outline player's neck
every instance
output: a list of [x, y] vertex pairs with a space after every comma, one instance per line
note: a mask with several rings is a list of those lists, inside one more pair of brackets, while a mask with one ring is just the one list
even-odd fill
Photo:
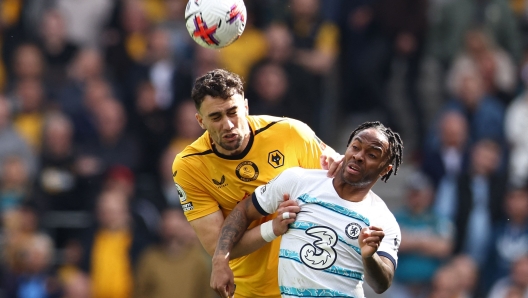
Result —
[[353, 202], [360, 202], [364, 200], [371, 189], [373, 184], [354, 186], [356, 185], [351, 185], [347, 183], [338, 177], [336, 176], [333, 181], [333, 185], [339, 197], [345, 200]]

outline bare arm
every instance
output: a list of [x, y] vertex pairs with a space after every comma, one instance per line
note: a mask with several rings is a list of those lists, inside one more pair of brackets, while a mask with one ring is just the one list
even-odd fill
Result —
[[[234, 293], [235, 287], [233, 274], [228, 263], [230, 257], [232, 260], [231, 252], [236, 249], [232, 247], [239, 241], [246, 240], [247, 228], [252, 221], [262, 217], [254, 205], [251, 199], [247, 198], [239, 203], [233, 210], [225, 220], [215, 250], [212, 261], [211, 287], [222, 297], [231, 297]], [[273, 233], [278, 236], [283, 234], [287, 231], [288, 225], [294, 221], [299, 208], [296, 202], [289, 200], [289, 195], [284, 196], [285, 201], [279, 205], [278, 215], [273, 221]], [[260, 239], [257, 241], [260, 243], [265, 242], [260, 233], [260, 225], [250, 231], [258, 230]], [[282, 213], [289, 213], [287, 218], [282, 217]], [[239, 242], [236, 247], [241, 247]]]
[[[219, 235], [224, 221], [224, 217], [221, 211], [216, 211], [216, 212], [201, 218], [194, 220], [190, 222], [198, 237], [202, 245], [209, 255], [213, 256], [215, 251]], [[243, 234], [242, 238], [233, 248], [230, 254], [231, 259], [246, 255], [258, 249], [267, 243], [262, 239], [259, 227], [256, 227]]]
[[359, 241], [366, 281], [376, 293], [381, 294], [389, 288], [393, 280], [395, 268], [391, 261], [387, 258], [381, 257], [376, 253], [380, 245], [382, 240], [385, 235], [382, 229], [378, 227], [372, 226], [368, 228], [363, 228], [360, 234]]
[[392, 282], [394, 275], [394, 265], [388, 258], [380, 257], [377, 253], [369, 257], [363, 257], [363, 264], [365, 272], [365, 280], [372, 288], [377, 294], [381, 294], [389, 288]]

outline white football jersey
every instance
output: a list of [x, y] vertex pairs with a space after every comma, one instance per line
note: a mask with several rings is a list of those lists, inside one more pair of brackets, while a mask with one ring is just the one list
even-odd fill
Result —
[[333, 178], [328, 178], [325, 170], [310, 170], [297, 167], [288, 169], [267, 184], [257, 187], [252, 198], [257, 209], [264, 214], [274, 213], [283, 199], [283, 194], [290, 194], [290, 198], [298, 201], [301, 210], [296, 220], [282, 237], [279, 258], [279, 284], [282, 297], [345, 297], [364, 298], [363, 286], [364, 274], [363, 265], [358, 240], [361, 228], [372, 226], [382, 227], [385, 235], [376, 254], [391, 259], [396, 269], [397, 261], [397, 253], [401, 238], [401, 232], [395, 218], [386, 205], [374, 192], [370, 191], [362, 202], [350, 202], [339, 197], [332, 183]]

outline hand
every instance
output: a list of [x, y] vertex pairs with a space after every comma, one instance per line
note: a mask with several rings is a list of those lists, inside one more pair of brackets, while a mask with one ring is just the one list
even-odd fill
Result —
[[380, 227], [370, 226], [361, 230], [360, 235], [358, 240], [361, 251], [362, 258], [367, 258], [372, 257], [373, 254], [376, 253], [381, 243], [381, 242], [385, 235], [383, 231]]
[[[289, 194], [285, 194], [283, 197], [284, 201], [279, 206], [277, 210], [277, 216], [273, 220], [273, 230], [274, 234], [278, 236], [282, 235], [288, 231], [289, 225], [295, 221], [297, 213], [300, 211], [300, 207], [298, 205], [297, 201], [289, 199]], [[284, 213], [288, 213], [287, 217], [289, 218], [284, 219]]]
[[234, 294], [236, 286], [234, 283], [234, 276], [232, 271], [229, 266], [229, 256], [228, 255], [224, 256], [213, 257], [212, 266], [212, 270], [210, 284], [211, 288], [222, 298], [229, 298], [234, 297]]
[[320, 158], [320, 162], [322, 170], [323, 169], [328, 170], [327, 175], [329, 177], [335, 177], [336, 174], [342, 163], [344, 156], [344, 155], [337, 154], [332, 156], [327, 156], [323, 154]]

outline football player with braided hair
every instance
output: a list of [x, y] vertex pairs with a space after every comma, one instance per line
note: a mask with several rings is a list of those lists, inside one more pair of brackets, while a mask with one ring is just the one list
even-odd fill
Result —
[[[401, 232], [395, 218], [382, 199], [373, 192], [372, 188], [379, 178], [386, 182], [392, 173], [396, 174], [402, 160], [403, 144], [399, 135], [379, 122], [365, 122], [352, 132], [341, 164], [334, 178], [328, 177], [325, 171], [295, 167], [286, 170], [266, 185], [257, 187], [251, 198], [247, 198], [238, 204], [224, 222], [213, 259], [211, 286], [223, 297], [232, 297], [223, 290], [233, 288], [233, 278], [225, 257], [243, 236], [250, 223], [268, 214], [278, 213], [277, 218], [282, 219], [282, 223], [273, 220], [271, 229], [261, 235], [264, 240], [282, 235], [279, 253], [279, 287], [282, 297], [364, 297], [363, 282], [367, 282], [377, 294], [390, 288], [397, 263], [397, 253], [401, 239]], [[284, 194], [288, 194], [298, 205], [280, 206]]]

